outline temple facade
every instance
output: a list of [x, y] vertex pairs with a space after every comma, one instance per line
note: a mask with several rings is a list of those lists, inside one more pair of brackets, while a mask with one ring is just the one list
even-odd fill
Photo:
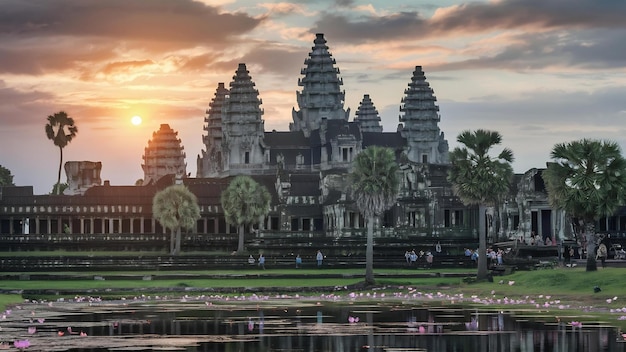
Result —
[[[343, 80], [323, 34], [317, 34], [296, 84], [302, 89], [296, 92], [297, 106], [292, 109], [292, 120], [287, 131], [265, 131], [261, 94], [255, 87], [254, 76], [244, 63], [239, 64], [229, 84], [219, 83], [204, 115], [204, 129], [197, 132], [204, 145], [197, 157], [197, 170], [194, 178], [187, 173], [182, 142], [169, 124], [163, 124], [148, 143], [143, 158], [144, 179], [142, 186], [113, 186], [100, 180], [100, 164], [66, 164], [71, 195], [34, 195], [31, 187], [0, 187], [0, 234], [50, 234], [67, 232], [72, 234], [115, 233], [146, 234], [164, 231], [151, 215], [151, 205], [154, 194], [179, 179], [199, 198], [201, 217], [194, 232], [198, 234], [234, 233], [235, 229], [225, 223], [219, 196], [233, 176], [249, 175], [266, 187], [273, 197], [270, 212], [257, 228], [259, 234], [283, 234], [295, 232], [335, 238], [364, 235], [365, 222], [350, 196], [348, 178], [354, 158], [367, 147], [376, 145], [392, 148], [399, 166], [400, 188], [396, 204], [384, 214], [378, 237], [441, 239], [456, 237], [475, 239], [481, 231], [495, 234], [491, 241], [526, 238], [533, 232], [544, 237], [563, 239], [572, 236], [572, 226], [564, 214], [549, 207], [540, 169], [533, 169], [522, 175], [517, 175], [510, 194], [493, 216], [486, 213], [486, 209], [466, 206], [455, 196], [447, 177], [449, 165], [449, 144], [439, 127], [440, 115], [436, 97], [421, 66], [407, 73], [407, 88], [398, 100], [400, 112], [398, 128], [394, 131], [384, 131], [375, 104], [375, 92], [364, 95], [353, 118], [344, 104]], [[605, 231], [626, 231], [626, 217], [613, 221], [605, 220]]]

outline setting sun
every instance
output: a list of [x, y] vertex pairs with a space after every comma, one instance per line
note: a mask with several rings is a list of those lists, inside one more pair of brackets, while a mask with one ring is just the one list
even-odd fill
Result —
[[136, 126], [141, 124], [142, 122], [142, 118], [140, 116], [136, 115], [131, 118], [131, 123]]

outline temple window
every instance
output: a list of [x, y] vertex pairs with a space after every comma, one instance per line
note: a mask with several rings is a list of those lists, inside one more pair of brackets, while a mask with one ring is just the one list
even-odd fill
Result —
[[250, 152], [246, 151], [244, 157], [244, 162], [245, 164], [249, 164], [250, 162]]
[[422, 163], [428, 163], [428, 156], [427, 154], [423, 154], [422, 157]]

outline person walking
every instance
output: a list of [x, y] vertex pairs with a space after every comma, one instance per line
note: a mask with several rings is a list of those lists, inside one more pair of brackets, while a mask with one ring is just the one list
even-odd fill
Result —
[[302, 264], [302, 259], [300, 255], [298, 253], [295, 259], [296, 267], [296, 268], [300, 268], [300, 267]]
[[265, 269], [265, 258], [262, 253], [261, 255], [260, 253], [258, 260], [258, 266], [262, 268], [263, 269]]
[[322, 267], [324, 257], [321, 251], [319, 250], [318, 249], [316, 257], [318, 269]]

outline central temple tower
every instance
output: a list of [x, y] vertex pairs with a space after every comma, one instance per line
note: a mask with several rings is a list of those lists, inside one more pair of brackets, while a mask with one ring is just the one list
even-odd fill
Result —
[[302, 131], [306, 137], [309, 137], [312, 131], [319, 129], [323, 119], [348, 121], [349, 111], [344, 109], [345, 92], [340, 90], [343, 80], [338, 77], [339, 69], [334, 66], [336, 62], [332, 57], [323, 34], [318, 33], [309, 56], [304, 63], [306, 67], [300, 72], [305, 76], [298, 80], [298, 85], [304, 88], [297, 95], [298, 111], [292, 110], [293, 123], [289, 125], [290, 131]]

